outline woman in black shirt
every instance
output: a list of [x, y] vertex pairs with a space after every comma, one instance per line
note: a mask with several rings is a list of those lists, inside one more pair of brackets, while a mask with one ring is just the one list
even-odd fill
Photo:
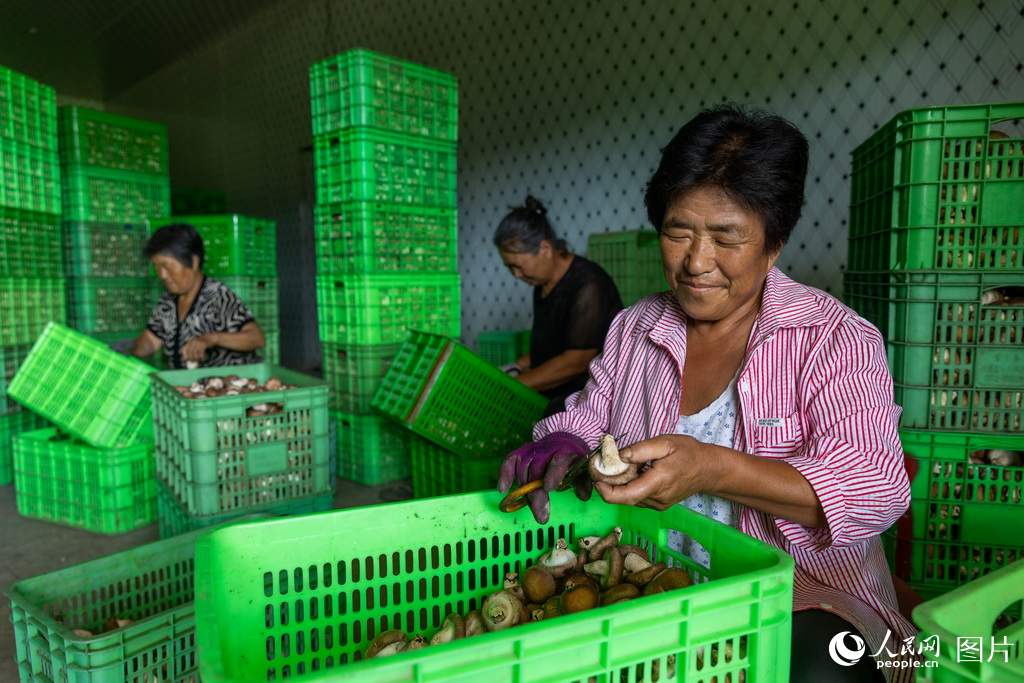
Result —
[[236, 294], [219, 281], [206, 276], [202, 271], [205, 254], [202, 239], [192, 225], [182, 223], [162, 227], [153, 234], [142, 251], [152, 261], [158, 277], [166, 289], [156, 306], [144, 330], [135, 341], [130, 353], [137, 357], [146, 357], [164, 348], [170, 368], [231, 366], [261, 362], [256, 350], [265, 346], [265, 336], [249, 310]]
[[606, 333], [616, 313], [622, 309], [622, 301], [613, 281], [599, 265], [568, 251], [565, 241], [557, 238], [546, 216], [546, 210], [538, 200], [528, 195], [524, 206], [514, 208], [500, 223], [494, 238], [500, 257], [515, 278], [534, 286], [534, 318], [529, 352], [508, 369], [514, 374], [518, 369], [518, 380], [551, 398], [546, 415], [563, 411], [566, 397], [583, 388], [587, 380], [589, 363], [601, 351]]

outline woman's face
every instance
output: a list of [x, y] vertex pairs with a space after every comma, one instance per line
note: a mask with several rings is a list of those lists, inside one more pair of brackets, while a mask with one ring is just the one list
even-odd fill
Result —
[[157, 276], [167, 290], [171, 293], [179, 296], [188, 292], [194, 284], [199, 274], [199, 256], [192, 255], [193, 268], [184, 267], [176, 258], [167, 254], [155, 254], [150, 259], [156, 271]]
[[555, 270], [554, 251], [550, 243], [544, 239], [536, 253], [507, 252], [499, 248], [499, 254], [504, 264], [515, 278], [533, 286], [543, 286], [552, 278]]
[[718, 187], [694, 189], [668, 205], [662, 226], [660, 244], [666, 278], [682, 309], [690, 318], [700, 321], [723, 321], [738, 320], [758, 309], [765, 278], [777, 260], [779, 252], [765, 253], [764, 221], [760, 216], [740, 206]]

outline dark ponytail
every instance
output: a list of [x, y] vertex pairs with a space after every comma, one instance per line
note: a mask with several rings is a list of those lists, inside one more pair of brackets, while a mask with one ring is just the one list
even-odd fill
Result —
[[523, 206], [514, 207], [503, 219], [496, 230], [493, 241], [497, 248], [508, 253], [538, 253], [542, 241], [548, 241], [556, 252], [565, 252], [569, 249], [566, 241], [557, 237], [546, 216], [547, 211], [540, 201], [532, 196], [527, 196]]

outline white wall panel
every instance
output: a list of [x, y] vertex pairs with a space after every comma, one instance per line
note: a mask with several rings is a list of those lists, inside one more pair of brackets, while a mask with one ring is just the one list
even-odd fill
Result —
[[294, 364], [313, 364], [317, 354], [311, 232], [312, 165], [308, 83], [308, 64], [348, 48], [367, 47], [455, 73], [460, 81], [459, 207], [464, 339], [472, 345], [481, 330], [530, 325], [530, 291], [506, 274], [490, 243], [491, 234], [508, 207], [531, 193], [547, 203], [555, 228], [582, 254], [588, 234], [643, 226], [642, 189], [657, 160], [659, 148], [701, 107], [727, 100], [769, 107], [797, 123], [812, 142], [806, 211], [779, 265], [797, 279], [839, 294], [846, 252], [850, 151], [898, 111], [913, 107], [1024, 99], [1021, 49], [1024, 27], [1020, 3], [944, 0], [763, 2], [727, 0], [697, 2], [504, 0], [336, 2], [284, 0], [216, 43], [163, 70], [107, 104], [110, 110], [162, 121], [170, 126], [172, 184], [226, 190], [230, 210], [273, 218], [279, 225], [283, 359]]

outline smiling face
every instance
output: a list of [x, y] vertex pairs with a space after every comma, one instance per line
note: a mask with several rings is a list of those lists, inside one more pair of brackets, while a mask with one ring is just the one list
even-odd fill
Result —
[[509, 252], [499, 249], [499, 254], [504, 264], [515, 278], [532, 286], [543, 286], [551, 280], [555, 271], [554, 249], [548, 240], [544, 240], [536, 253]]
[[199, 267], [199, 256], [192, 255], [193, 264], [192, 268], [185, 267], [173, 256], [163, 253], [153, 255], [150, 259], [161, 282], [170, 293], [179, 296], [187, 293], [195, 283], [196, 279], [200, 274]]
[[765, 252], [764, 222], [758, 215], [740, 206], [721, 190], [712, 186], [693, 190], [668, 204], [662, 224], [660, 243], [666, 278], [684, 313], [695, 321], [728, 322], [755, 314], [758, 309], [765, 278], [777, 260], [779, 252]]

